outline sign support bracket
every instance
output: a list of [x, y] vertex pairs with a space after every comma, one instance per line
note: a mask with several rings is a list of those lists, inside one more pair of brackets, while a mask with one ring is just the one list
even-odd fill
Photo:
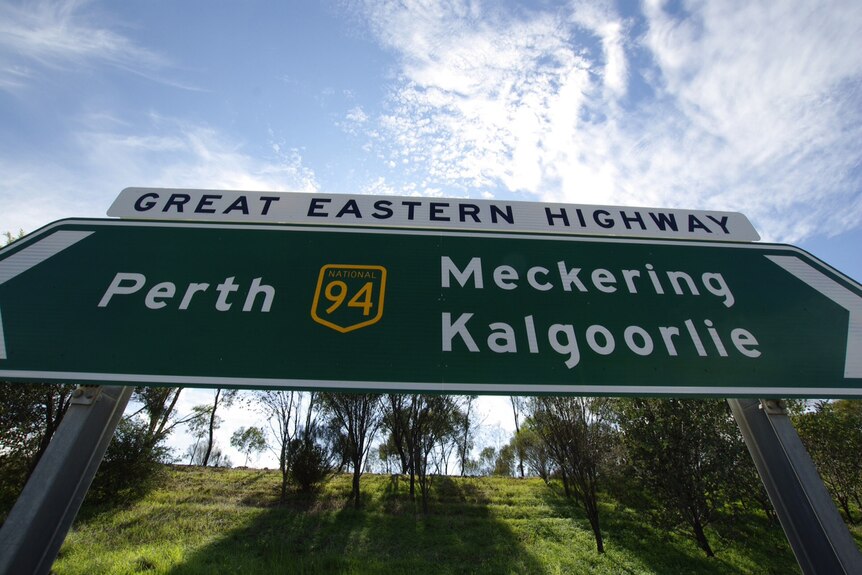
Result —
[[862, 556], [857, 547], [790, 420], [781, 400], [727, 399], [728, 403], [801, 569], [805, 575], [862, 573]]
[[77, 513], [132, 393], [134, 387], [81, 386], [74, 391], [72, 401], [56, 432], [0, 530], [0, 575], [31, 573], [48, 574], [65, 537]]

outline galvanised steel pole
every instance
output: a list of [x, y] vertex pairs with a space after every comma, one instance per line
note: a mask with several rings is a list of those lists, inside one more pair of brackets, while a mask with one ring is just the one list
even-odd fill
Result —
[[[802, 571], [807, 575], [847, 575], [862, 574], [862, 556], [858, 549], [790, 420], [781, 400], [728, 399], [731, 410]], [[845, 454], [857, 458], [860, 454]]]
[[48, 574], [84, 498], [133, 391], [133, 387], [113, 387], [83, 386], [76, 389], [71, 403], [49, 445], [0, 530], [0, 575]]

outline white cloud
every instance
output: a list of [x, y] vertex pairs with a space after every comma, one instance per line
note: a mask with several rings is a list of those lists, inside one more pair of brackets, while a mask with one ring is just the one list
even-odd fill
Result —
[[408, 170], [427, 170], [431, 178], [466, 188], [482, 188], [500, 182], [510, 190], [533, 190], [541, 185], [542, 173], [548, 158], [540, 149], [543, 140], [566, 140], [577, 122], [577, 111], [590, 87], [589, 64], [568, 46], [564, 23], [555, 15], [540, 15], [528, 20], [479, 19], [476, 5], [454, 3], [439, 7], [429, 3], [398, 8], [387, 4], [372, 12], [376, 29], [385, 43], [403, 53], [402, 81], [392, 96], [392, 111], [381, 118], [382, 140], [395, 142], [389, 156], [409, 165]]
[[346, 116], [346, 120], [360, 124], [365, 123], [368, 119], [367, 115], [360, 106], [356, 106], [349, 111]]
[[6, 64], [0, 72], [0, 90], [12, 91], [20, 88], [26, 85], [33, 74], [25, 67], [18, 65], [10, 64]]
[[750, 216], [766, 238], [794, 241], [816, 232], [839, 232], [862, 223], [862, 194], [859, 183], [862, 133], [862, 4], [838, 0], [814, 7], [803, 0], [780, 2], [684, 2], [686, 14], [676, 14], [656, 0], [645, 3], [641, 14], [620, 16], [607, 1], [580, 1], [536, 11], [505, 11], [479, 3], [453, 0], [436, 2], [367, 2], [365, 8], [372, 29], [382, 45], [398, 54], [400, 72], [386, 112], [366, 124], [379, 153], [406, 176], [447, 191], [524, 192], [544, 200], [739, 210]]
[[164, 56], [140, 46], [130, 39], [107, 28], [114, 23], [100, 22], [95, 10], [88, 10], [89, 1], [71, 0], [39, 0], [18, 3], [8, 2], [0, 3], [0, 89], [14, 91], [29, 85], [46, 72], [84, 68], [100, 64], [112, 66], [162, 82], [189, 89], [164, 78], [154, 77], [154, 73], [169, 64]]
[[357, 135], [367, 123], [369, 119], [368, 116], [361, 106], [355, 106], [346, 113], [343, 120], [338, 123], [339, 127], [347, 133], [353, 135]]
[[28, 232], [62, 217], [103, 217], [110, 204], [123, 188], [130, 186], [313, 192], [319, 189], [314, 172], [305, 166], [298, 150], [282, 150], [267, 157], [258, 157], [244, 150], [243, 146], [210, 127], [153, 116], [145, 128], [127, 126], [108, 118], [101, 127], [77, 133], [73, 150], [61, 165], [75, 165], [75, 172], [40, 158], [33, 163], [16, 159], [0, 159], [0, 170], [5, 176], [0, 182], [0, 195], [3, 199], [3, 218], [0, 222], [0, 231], [23, 229]]
[[386, 181], [385, 177], [380, 176], [375, 179], [364, 186], [360, 192], [361, 194], [374, 195], [398, 195], [402, 193], [402, 191], [394, 187]]
[[627, 23], [614, 13], [610, 3], [602, 1], [591, 3], [581, 0], [576, 0], [572, 5], [571, 18], [572, 22], [588, 30], [600, 39], [603, 53], [602, 70], [602, 78], [604, 87], [606, 91], [605, 97], [611, 102], [616, 98], [624, 96], [627, 89], [628, 71], [628, 64], [624, 46], [627, 29]]
[[832, 2], [813, 8], [805, 2], [757, 3], [741, 2], [697, 3], [685, 20], [680, 20], [655, 3], [645, 5], [649, 28], [645, 42], [659, 65], [666, 94], [679, 111], [682, 133], [699, 147], [692, 156], [699, 164], [678, 159], [679, 170], [694, 178], [698, 172], [707, 189], [724, 204], [748, 205], [769, 236], [797, 239], [817, 230], [837, 231], [860, 222], [858, 178], [854, 183], [852, 173], [862, 159], [858, 145], [862, 130], [858, 85], [862, 79], [862, 7], [856, 2]]
[[264, 160], [243, 152], [241, 146], [231, 141], [212, 128], [159, 118], [155, 118], [156, 133], [145, 136], [136, 136], [115, 132], [86, 132], [79, 135], [80, 149], [85, 150], [93, 171], [105, 166], [111, 166], [113, 177], [140, 182], [142, 186], [163, 187], [190, 187], [219, 189], [315, 191], [317, 186], [313, 172], [303, 166], [299, 152], [295, 150], [284, 151], [280, 149], [274, 157]]

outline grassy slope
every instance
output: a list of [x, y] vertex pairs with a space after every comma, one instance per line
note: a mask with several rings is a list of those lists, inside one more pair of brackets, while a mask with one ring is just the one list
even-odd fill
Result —
[[601, 509], [607, 554], [598, 556], [589, 526], [582, 512], [537, 479], [475, 478], [434, 478], [432, 512], [424, 517], [409, 499], [406, 481], [383, 476], [362, 476], [364, 508], [356, 512], [345, 503], [351, 487], [348, 476], [334, 477], [315, 498], [295, 496], [284, 506], [276, 505], [278, 472], [254, 470], [223, 470], [176, 467], [169, 470], [161, 488], [120, 510], [85, 505], [54, 566], [56, 574], [131, 573], [209, 574], [214, 573], [441, 573], [688, 573], [707, 574], [799, 572], [780, 528], [757, 516], [708, 532], [718, 557], [710, 560], [684, 535], [650, 527], [637, 512], [606, 498]]

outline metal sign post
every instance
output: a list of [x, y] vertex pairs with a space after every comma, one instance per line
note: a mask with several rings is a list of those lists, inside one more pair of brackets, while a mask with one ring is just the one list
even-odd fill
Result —
[[802, 571], [807, 575], [862, 574], [862, 555], [859, 551], [784, 409], [779, 400], [727, 399], [757, 469]]
[[84, 498], [133, 391], [133, 387], [81, 387], [75, 390], [75, 395], [55, 434], [0, 530], [0, 575], [38, 574], [48, 573]]

